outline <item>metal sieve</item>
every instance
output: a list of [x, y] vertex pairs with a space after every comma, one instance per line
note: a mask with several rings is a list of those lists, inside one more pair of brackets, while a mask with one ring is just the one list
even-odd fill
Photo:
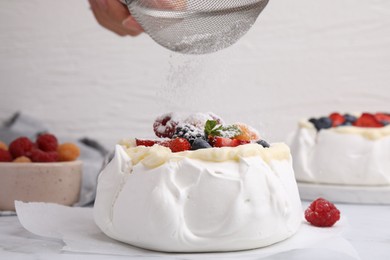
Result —
[[159, 44], [173, 51], [188, 54], [202, 54], [214, 52], [230, 46], [243, 36], [251, 27], [267, 4], [269, 0], [120, 0], [126, 3], [131, 14], [143, 28], [147, 34]]

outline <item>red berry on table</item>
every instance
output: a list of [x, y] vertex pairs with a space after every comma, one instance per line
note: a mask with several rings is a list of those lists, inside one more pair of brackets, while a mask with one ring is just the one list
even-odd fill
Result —
[[31, 155], [31, 151], [34, 147], [34, 145], [32, 141], [29, 138], [25, 137], [20, 137], [11, 142], [9, 146], [9, 150], [14, 159], [15, 158], [22, 156], [25, 156], [30, 157]]
[[156, 144], [158, 142], [154, 140], [138, 139], [136, 139], [136, 146], [143, 146], [150, 147]]
[[187, 139], [183, 138], [176, 138], [171, 140], [165, 141], [160, 143], [160, 145], [170, 148], [172, 152], [179, 152], [189, 150], [191, 149], [191, 145], [189, 141]]
[[168, 113], [156, 118], [156, 119], [153, 125], [153, 128], [156, 135], [157, 136], [161, 138], [172, 138], [172, 137], [175, 132], [175, 128], [178, 123], [174, 118], [174, 114], [172, 113]]
[[1, 149], [0, 150], [0, 162], [11, 162], [13, 160], [12, 156], [9, 151]]
[[329, 115], [329, 119], [330, 118], [332, 122], [332, 126], [335, 127], [343, 124], [346, 120], [343, 115], [342, 115], [339, 113], [333, 113]]
[[310, 223], [315, 226], [320, 227], [330, 227], [334, 225], [340, 218], [340, 211], [336, 208], [334, 204], [322, 198], [318, 198], [310, 204], [310, 206], [306, 209], [305, 214], [305, 219]]
[[212, 143], [214, 147], [235, 147], [240, 145], [241, 143], [241, 141], [237, 139], [233, 139], [216, 136], [216, 137], [213, 138]]
[[47, 133], [39, 135], [36, 141], [37, 144], [39, 149], [40, 149], [47, 152], [56, 151], [58, 147], [58, 143], [57, 139], [54, 135]]
[[36, 148], [31, 151], [31, 160], [34, 162], [57, 162], [59, 158], [58, 152], [54, 151], [55, 152], [46, 152]]
[[379, 127], [383, 127], [383, 124], [379, 121], [376, 118], [373, 114], [367, 113], [363, 113], [353, 124], [354, 126], [361, 127]]

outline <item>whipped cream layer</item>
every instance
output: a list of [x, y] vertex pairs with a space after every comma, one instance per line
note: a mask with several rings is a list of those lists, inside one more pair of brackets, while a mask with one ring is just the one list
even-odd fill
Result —
[[291, 147], [294, 164], [294, 168], [297, 181], [304, 182], [329, 184], [348, 185], [382, 186], [390, 184], [390, 126], [379, 128], [365, 128], [350, 126], [346, 126], [327, 129], [323, 129], [319, 132], [307, 121], [303, 121], [291, 140]]
[[[230, 155], [221, 161], [199, 159], [193, 154], [197, 151], [172, 154], [163, 158], [163, 163], [156, 167], [150, 167], [142, 162], [151, 158], [147, 156], [135, 163], [123, 147], [118, 145], [113, 159], [102, 172], [99, 177], [94, 212], [95, 222], [105, 234], [115, 239], [138, 247], [165, 252], [202, 252], [243, 250], [267, 246], [291, 237], [298, 229], [302, 220], [302, 209], [291, 161], [291, 156], [278, 158], [278, 151], [264, 160], [262, 155], [243, 154], [236, 159], [237, 147], [225, 149], [223, 153]], [[149, 147], [150, 156], [162, 157], [159, 155], [153, 155], [153, 148]], [[221, 148], [211, 148], [207, 150], [212, 153]]]

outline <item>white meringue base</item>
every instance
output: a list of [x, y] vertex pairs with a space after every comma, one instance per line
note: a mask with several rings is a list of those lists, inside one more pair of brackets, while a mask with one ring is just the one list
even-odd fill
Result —
[[243, 250], [267, 246], [286, 239], [296, 233], [302, 221], [302, 212], [300, 199], [292, 168], [291, 160], [271, 160], [267, 163], [259, 156], [244, 157], [236, 161], [213, 162], [185, 157], [181, 159], [170, 160], [156, 168], [149, 168], [140, 163], [133, 166], [130, 158], [121, 146], [117, 146], [114, 158], [102, 172], [99, 179], [94, 211], [95, 222], [105, 234], [117, 240], [139, 247], [152, 250], [170, 252], [207, 252]]
[[324, 129], [318, 132], [314, 128], [302, 123], [292, 138], [291, 147], [294, 164], [294, 170], [296, 175], [296, 179], [301, 182], [324, 184], [368, 186], [386, 186], [390, 185], [390, 126], [379, 128], [341, 127], [328, 129]]

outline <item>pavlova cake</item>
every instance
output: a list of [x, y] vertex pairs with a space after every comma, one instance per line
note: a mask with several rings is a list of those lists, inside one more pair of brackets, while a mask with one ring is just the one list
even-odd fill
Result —
[[209, 252], [242, 250], [263, 247], [285, 240], [296, 233], [302, 221], [302, 212], [300, 199], [292, 167], [289, 147], [282, 143], [269, 144], [260, 138], [258, 132], [248, 125], [240, 123], [226, 124], [217, 116], [211, 113], [197, 113], [186, 116], [170, 113], [158, 117], [153, 126], [158, 139], [127, 139], [115, 147], [115, 156], [99, 176], [94, 212], [95, 222], [106, 235], [117, 240], [146, 249], [169, 252]]
[[302, 120], [292, 139], [291, 146], [296, 177], [299, 182], [309, 183], [364, 186], [381, 186], [390, 185], [390, 114], [382, 113], [363, 113], [359, 115], [332, 113], [329, 116]]

